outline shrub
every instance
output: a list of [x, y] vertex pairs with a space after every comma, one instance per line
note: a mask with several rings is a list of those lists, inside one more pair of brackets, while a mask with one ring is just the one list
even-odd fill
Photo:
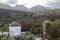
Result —
[[55, 22], [51, 23], [51, 25], [48, 30], [48, 35], [53, 38], [57, 38], [60, 37], [60, 21], [53, 21]]
[[9, 31], [9, 27], [2, 27], [2, 31], [4, 32], [8, 32]]

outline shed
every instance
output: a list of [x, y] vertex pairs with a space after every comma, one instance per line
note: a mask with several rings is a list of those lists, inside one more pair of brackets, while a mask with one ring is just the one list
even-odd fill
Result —
[[11, 22], [13, 23], [9, 24], [9, 32], [10, 36], [20, 36], [21, 34], [21, 25], [17, 22]]

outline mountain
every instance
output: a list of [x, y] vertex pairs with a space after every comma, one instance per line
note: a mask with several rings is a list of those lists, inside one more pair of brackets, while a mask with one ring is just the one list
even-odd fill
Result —
[[47, 9], [46, 8], [46, 7], [39, 5], [37, 5], [29, 9], [32, 11], [41, 10]]
[[28, 11], [28, 8], [23, 5], [17, 5], [13, 7], [9, 6], [11, 5], [4, 4], [0, 4], [0, 8], [5, 9], [9, 9], [16, 10], [27, 11]]
[[13, 7], [9, 6], [11, 5], [5, 4], [0, 4], [0, 8], [5, 9], [10, 9], [15, 10], [26, 11], [30, 11], [28, 12], [35, 11], [47, 9], [48, 8], [40, 5], [37, 5], [29, 9], [23, 5], [17, 5]]
[[23, 5], [16, 5], [16, 6], [12, 8], [15, 10], [19, 10], [24, 11], [28, 11], [28, 8]]
[[0, 4], [0, 8], [5, 9], [12, 9], [12, 7], [6, 4]]

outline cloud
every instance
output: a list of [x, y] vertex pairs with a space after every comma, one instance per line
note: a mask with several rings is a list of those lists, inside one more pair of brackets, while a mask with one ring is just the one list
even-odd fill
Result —
[[16, 0], [7, 0], [7, 2], [11, 4], [14, 4], [18, 1]]
[[48, 2], [47, 5], [53, 7], [57, 8], [60, 7], [60, 0], [53, 0], [53, 2]]
[[2, 3], [6, 2], [6, 0], [0, 0], [0, 3]]

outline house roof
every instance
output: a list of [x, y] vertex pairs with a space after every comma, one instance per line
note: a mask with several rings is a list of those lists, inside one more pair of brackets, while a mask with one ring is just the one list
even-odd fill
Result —
[[51, 21], [50, 20], [46, 20], [42, 23], [44, 24], [51, 23]]
[[10, 26], [19, 26], [21, 25], [17, 22], [12, 22], [12, 23], [8, 25]]

